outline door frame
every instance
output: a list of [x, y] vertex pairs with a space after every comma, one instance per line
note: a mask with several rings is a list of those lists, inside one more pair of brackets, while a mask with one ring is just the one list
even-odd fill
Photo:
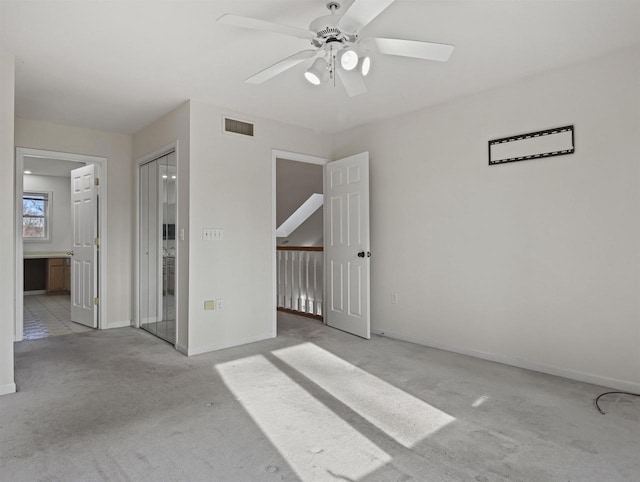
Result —
[[[271, 239], [272, 245], [272, 337], [277, 337], [277, 264], [276, 221], [276, 162], [278, 158], [293, 161], [319, 165], [324, 166], [333, 160], [328, 158], [275, 149], [272, 149], [272, 221], [271, 219], [272, 231]], [[324, 184], [324, 168], [323, 170], [323, 186]], [[323, 283], [323, 292], [325, 289], [325, 283]], [[323, 229], [324, 227], [324, 217], [323, 219]], [[322, 323], [327, 323], [324, 319]]]
[[[179, 173], [180, 159], [178, 153], [178, 142], [177, 140], [139, 158], [135, 162], [134, 182], [135, 192], [135, 228], [134, 263], [133, 267], [134, 271], [134, 303], [132, 318], [134, 327], [140, 328], [139, 310], [140, 306], [140, 292], [139, 288], [140, 278], [139, 266], [140, 260], [139, 252], [140, 236], [140, 167], [145, 164], [170, 153], [174, 151], [176, 159], [176, 172]], [[176, 330], [176, 338], [173, 345], [175, 349], [186, 355], [186, 344], [180, 337], [180, 320], [179, 309], [181, 292], [177, 274], [179, 274], [181, 243], [182, 240], [180, 236], [181, 231], [179, 207], [180, 199], [180, 193], [179, 182], [176, 182], [176, 236], [175, 269], [176, 277], [174, 291], [175, 304]]]
[[15, 170], [15, 270], [15, 316], [14, 341], [23, 341], [24, 293], [24, 274], [23, 257], [24, 253], [22, 235], [22, 214], [19, 208], [22, 204], [24, 188], [23, 178], [24, 174], [24, 157], [36, 157], [93, 164], [96, 166], [96, 175], [100, 180], [99, 203], [98, 212], [99, 220], [98, 224], [100, 243], [98, 258], [99, 271], [98, 284], [94, 291], [100, 300], [98, 307], [98, 329], [107, 329], [106, 317], [107, 293], [107, 226], [107, 171], [107, 158], [102, 157], [32, 148], [16, 147]]

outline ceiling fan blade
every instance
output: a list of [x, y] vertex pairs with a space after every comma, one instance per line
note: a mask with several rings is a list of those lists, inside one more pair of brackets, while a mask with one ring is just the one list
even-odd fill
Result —
[[359, 71], [355, 69], [351, 71], [346, 71], [342, 69], [336, 69], [339, 77], [345, 88], [349, 96], [352, 97], [360, 95], [366, 93], [368, 90], [363, 78]]
[[355, 0], [344, 13], [338, 23], [338, 27], [343, 30], [350, 32], [357, 31], [371, 22], [383, 11], [396, 0]]
[[310, 40], [315, 38], [316, 34], [310, 31], [296, 27], [279, 24], [258, 19], [230, 14], [224, 14], [215, 22], [227, 25], [251, 29], [273, 32], [281, 34]]
[[382, 38], [371, 38], [361, 42], [366, 45], [373, 45], [377, 51], [383, 54], [400, 56], [444, 62], [448, 61], [454, 49], [454, 45], [438, 43], [409, 40]]
[[315, 56], [319, 52], [316, 50], [305, 50], [297, 53], [278, 62], [246, 79], [245, 82], [254, 84], [258, 84], [262, 83], [302, 62]]

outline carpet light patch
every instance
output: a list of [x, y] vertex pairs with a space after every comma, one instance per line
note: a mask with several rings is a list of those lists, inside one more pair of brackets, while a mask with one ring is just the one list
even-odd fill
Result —
[[274, 355], [308, 378], [401, 444], [407, 447], [411, 447], [456, 419], [455, 418], [404, 391], [357, 367], [312, 343], [306, 343], [275, 351]]
[[227, 386], [291, 467], [302, 480], [359, 480], [389, 462], [391, 457], [320, 402], [261, 355], [216, 365], [216, 368]]

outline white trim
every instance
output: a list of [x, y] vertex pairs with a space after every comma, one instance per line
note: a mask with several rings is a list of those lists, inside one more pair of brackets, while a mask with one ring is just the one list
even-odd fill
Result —
[[372, 329], [372, 333], [378, 335], [398, 340], [417, 344], [428, 347], [447, 351], [520, 368], [587, 383], [636, 393], [640, 392], [640, 383], [603, 376], [584, 372], [566, 368], [560, 368], [511, 357], [505, 355], [493, 353], [488, 353], [471, 349], [457, 347], [439, 343], [424, 339], [405, 336], [400, 334], [389, 332], [384, 330]]
[[[135, 227], [134, 264], [133, 268], [134, 272], [134, 298], [133, 296], [134, 305], [131, 322], [128, 326], [140, 328], [139, 311], [140, 302], [139, 297], [139, 284], [140, 280], [139, 267], [139, 253], [140, 231], [139, 227], [140, 217], [140, 166], [174, 152], [176, 160], [176, 171], [178, 174], [180, 161], [178, 148], [179, 141], [177, 140], [143, 156], [135, 161], [134, 183], [135, 191]], [[176, 277], [174, 290], [175, 306], [176, 328], [176, 339], [174, 344], [174, 348], [182, 353], [187, 354], [186, 349], [181, 343], [178, 326], [180, 322], [179, 311], [179, 306], [180, 290], [177, 276], [179, 272], [180, 256], [181, 244], [179, 243], [180, 217], [178, 208], [180, 191], [179, 190], [179, 182], [176, 182], [176, 239], [175, 264], [174, 268]]]
[[117, 328], [130, 327], [132, 326], [132, 322], [129, 320], [124, 320], [122, 321], [111, 321], [107, 322], [107, 325], [105, 329], [113, 329]]
[[271, 219], [272, 233], [271, 237], [272, 243], [272, 336], [274, 339], [277, 335], [277, 266], [276, 221], [276, 163], [277, 159], [282, 159], [319, 165], [325, 165], [330, 162], [330, 159], [317, 156], [310, 155], [275, 149], [272, 149], [272, 221]]
[[327, 158], [317, 156], [287, 151], [274, 149], [272, 151], [272, 156], [274, 160], [279, 158], [281, 159], [300, 162], [308, 163], [312, 164], [325, 165], [332, 160]]
[[274, 338], [276, 336], [272, 333], [267, 333], [258, 335], [228, 342], [194, 348], [187, 348], [187, 356], [192, 356], [234, 347], [236, 347], [265, 340]]
[[97, 169], [97, 176], [100, 180], [99, 193], [99, 234], [100, 238], [99, 263], [100, 274], [99, 287], [95, 295], [101, 299], [98, 311], [98, 329], [105, 329], [107, 325], [106, 314], [106, 307], [108, 298], [107, 289], [107, 273], [108, 269], [107, 258], [108, 243], [107, 236], [107, 218], [108, 194], [107, 189], [108, 159], [103, 157], [22, 147], [16, 147], [15, 174], [15, 226], [15, 277], [16, 281], [15, 292], [15, 324], [14, 341], [21, 341], [23, 337], [23, 281], [24, 277], [23, 266], [22, 213], [18, 208], [21, 204], [24, 188], [23, 179], [24, 157], [35, 157], [80, 162], [87, 164], [95, 164]]
[[0, 385], [0, 396], [9, 394], [17, 392], [16, 391], [16, 384], [14, 383], [9, 383], [11, 384]]

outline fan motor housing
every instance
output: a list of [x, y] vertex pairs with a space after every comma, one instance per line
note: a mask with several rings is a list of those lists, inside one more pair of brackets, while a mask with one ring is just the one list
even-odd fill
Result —
[[355, 42], [357, 39], [357, 34], [353, 33], [343, 32], [337, 25], [340, 19], [337, 15], [330, 14], [325, 16], [319, 17], [310, 23], [309, 30], [316, 32], [317, 37], [310, 42], [318, 48], [323, 46], [328, 43], [338, 42], [342, 43], [349, 42]]

